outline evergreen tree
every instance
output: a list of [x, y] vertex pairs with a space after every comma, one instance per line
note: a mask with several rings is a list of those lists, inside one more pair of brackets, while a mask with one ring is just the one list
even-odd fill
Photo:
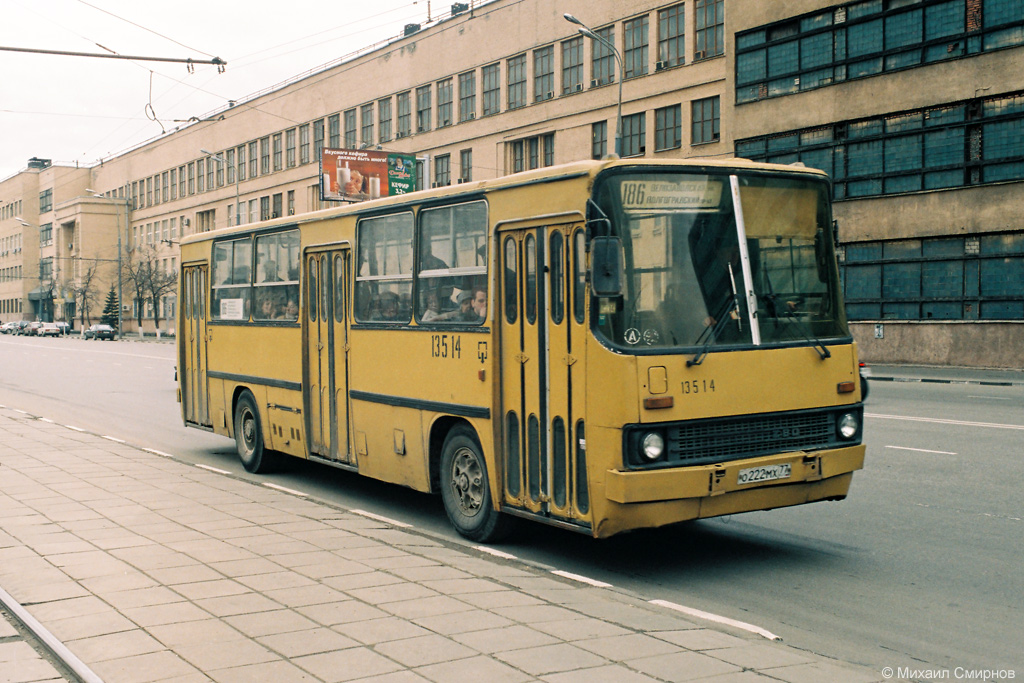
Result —
[[105, 303], [100, 323], [108, 325], [116, 329], [118, 317], [118, 309], [119, 303], [113, 284], [108, 293]]

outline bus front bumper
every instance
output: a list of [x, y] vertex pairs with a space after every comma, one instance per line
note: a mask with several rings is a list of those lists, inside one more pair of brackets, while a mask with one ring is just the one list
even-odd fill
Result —
[[[606, 495], [612, 501], [622, 504], [648, 503], [694, 499], [705, 499], [699, 507], [703, 509], [692, 517], [708, 517], [750, 510], [773, 508], [796, 504], [791, 500], [794, 485], [799, 485], [801, 502], [846, 496], [852, 472], [864, 467], [865, 445], [861, 445], [823, 451], [790, 453], [739, 460], [721, 464], [641, 471], [610, 470], [606, 474]], [[752, 468], [773, 468], [780, 465], [790, 467], [790, 475], [784, 478], [740, 484], [738, 480], [741, 470], [749, 473]], [[721, 496], [746, 500], [735, 509], [733, 505], [717, 505], [714, 499]], [[754, 492], [758, 494], [737, 496], [732, 494]]]

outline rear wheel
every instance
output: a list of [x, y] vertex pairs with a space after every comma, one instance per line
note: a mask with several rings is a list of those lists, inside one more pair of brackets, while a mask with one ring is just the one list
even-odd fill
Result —
[[262, 431], [262, 427], [256, 402], [251, 393], [246, 391], [239, 398], [235, 410], [234, 427], [236, 446], [239, 457], [246, 471], [253, 473], [264, 473], [272, 470], [275, 463], [275, 459], [272, 453], [265, 448]]
[[448, 518], [459, 533], [470, 540], [481, 542], [496, 542], [507, 536], [512, 527], [512, 519], [493, 508], [486, 465], [481, 448], [472, 430], [462, 426], [454, 428], [449, 434], [443, 448], [440, 473], [442, 498]]

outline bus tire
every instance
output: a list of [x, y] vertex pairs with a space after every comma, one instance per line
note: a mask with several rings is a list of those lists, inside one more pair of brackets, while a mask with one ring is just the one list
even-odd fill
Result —
[[272, 455], [265, 447], [259, 413], [254, 396], [248, 391], [244, 391], [239, 397], [235, 410], [234, 421], [234, 429], [236, 448], [240, 459], [246, 471], [256, 474], [268, 472], [272, 469], [273, 461]]
[[511, 530], [511, 518], [493, 508], [486, 465], [481, 448], [472, 430], [464, 426], [457, 426], [450, 431], [442, 449], [440, 481], [442, 499], [448, 518], [460, 535], [477, 542], [493, 542], [503, 539]]

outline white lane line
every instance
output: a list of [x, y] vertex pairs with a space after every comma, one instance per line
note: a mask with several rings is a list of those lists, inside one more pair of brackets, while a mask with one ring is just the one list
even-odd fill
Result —
[[233, 474], [229, 471], [220, 469], [210, 466], [202, 464], [196, 464], [195, 466], [202, 469], [225, 475]]
[[891, 449], [902, 450], [926, 453], [939, 454], [957, 455], [957, 453], [953, 452], [923, 449], [890, 445], [886, 445], [885, 448]]
[[143, 450], [150, 453], [163, 457], [168, 458], [173, 458], [176, 456], [157, 450], [148, 448], [144, 448]]
[[611, 588], [612, 584], [597, 580], [591, 578], [576, 574], [560, 570], [552, 570], [551, 573], [566, 578], [596, 587], [607, 588]]
[[504, 559], [515, 560], [519, 560], [518, 556], [485, 546], [481, 546], [471, 546], [476, 550]]
[[413, 525], [386, 517], [362, 510], [351, 510], [351, 512], [374, 520], [383, 522], [402, 528], [412, 528]]
[[70, 425], [63, 425], [67, 428], [78, 432], [84, 432], [86, 431], [82, 428], [77, 427]]
[[964, 426], [986, 427], [991, 428], [1007, 429], [1024, 431], [1024, 425], [1019, 425], [966, 421], [942, 419], [878, 414], [865, 413], [865, 417], [906, 421], [911, 421]]
[[1018, 399], [1011, 397], [1001, 397], [987, 396], [973, 395], [969, 395], [968, 398], [976, 399], [995, 400], [1013, 401]]
[[11, 409], [15, 412], [19, 413], [20, 414], [27, 415], [30, 414], [26, 411], [19, 409]]
[[123, 444], [127, 442], [123, 440], [113, 437], [113, 436], [104, 435], [100, 438], [102, 438], [118, 443]]
[[39, 418], [40, 421], [52, 424], [54, 424], [54, 421], [50, 419], [40, 417], [42, 418]]
[[696, 609], [661, 600], [651, 600], [650, 603], [687, 614], [694, 617], [718, 623], [724, 624], [750, 632], [754, 633], [770, 640], [781, 640], [780, 637], [760, 627], [744, 622]]
[[276, 490], [294, 495], [301, 497], [308, 497], [308, 494], [292, 489], [272, 483], [263, 482], [263, 486]]

